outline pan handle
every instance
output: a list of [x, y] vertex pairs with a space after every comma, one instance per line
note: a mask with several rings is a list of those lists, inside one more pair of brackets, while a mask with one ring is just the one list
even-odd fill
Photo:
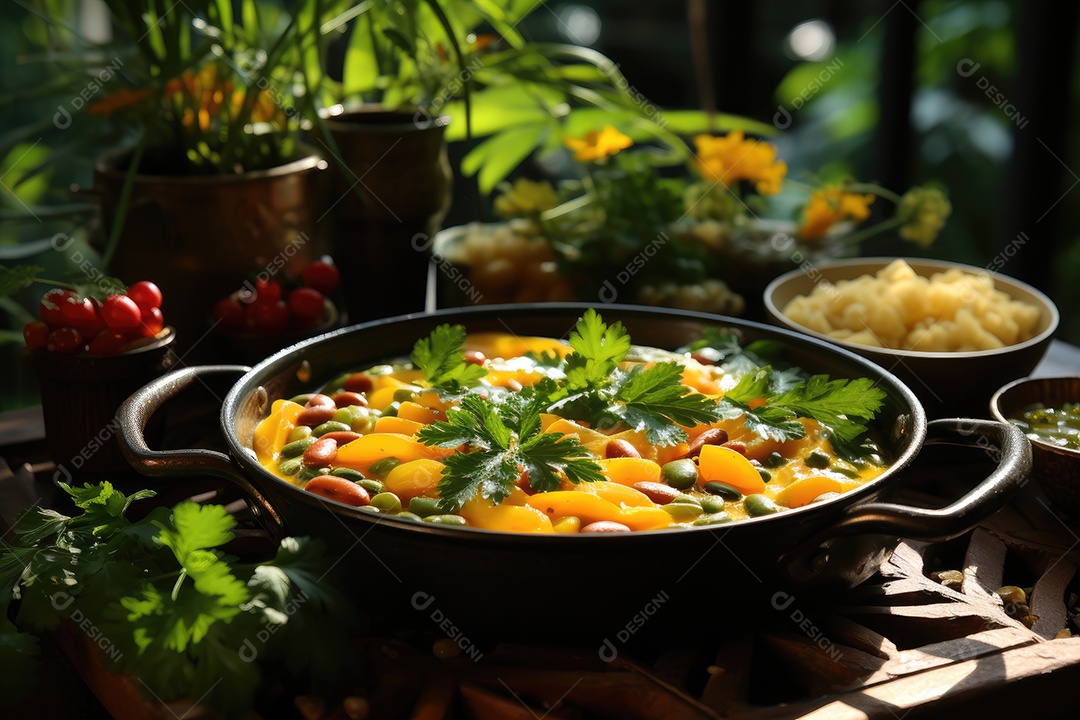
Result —
[[942, 541], [954, 538], [971, 529], [1003, 507], [1013, 494], [1027, 481], [1031, 471], [1032, 459], [1030, 443], [1021, 430], [1012, 424], [976, 419], [939, 419], [928, 423], [927, 445], [981, 446], [998, 456], [998, 465], [992, 473], [968, 493], [944, 508], [928, 509], [889, 503], [873, 502], [852, 507], [846, 516], [827, 531], [830, 536], [858, 534], [880, 534], [929, 541]]
[[269, 501], [246, 477], [236, 463], [226, 454], [206, 449], [154, 450], [148, 448], [144, 433], [148, 421], [166, 402], [197, 382], [204, 383], [212, 377], [229, 376], [242, 376], [251, 370], [247, 366], [224, 365], [184, 367], [156, 379], [139, 389], [122, 404], [118, 411], [121, 450], [130, 465], [141, 474], [150, 477], [173, 477], [205, 474], [222, 478], [239, 487], [244, 494], [256, 518], [276, 543], [286, 535], [284, 521]]

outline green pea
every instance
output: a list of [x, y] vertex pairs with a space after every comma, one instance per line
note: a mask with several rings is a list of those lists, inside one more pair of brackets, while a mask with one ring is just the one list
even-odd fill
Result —
[[464, 517], [458, 515], [448, 514], [442, 514], [438, 515], [433, 515], [423, 518], [424, 522], [428, 522], [441, 525], [462, 526], [467, 526], [468, 523]]
[[373, 475], [380, 476], [384, 476], [396, 467], [402, 463], [397, 457], [386, 457], [371, 464], [368, 471]]
[[399, 403], [404, 402], [412, 401], [414, 397], [414, 389], [409, 387], [403, 387], [396, 390], [393, 395], [393, 400]]
[[370, 498], [370, 505], [375, 507], [384, 513], [393, 514], [402, 511], [402, 504], [399, 497], [395, 494], [390, 492], [381, 492]]
[[305, 393], [294, 396], [290, 398], [290, 402], [296, 403], [303, 406], [307, 404], [311, 399], [314, 395], [314, 393]]
[[308, 426], [300, 425], [293, 428], [290, 432], [287, 438], [287, 443], [291, 443], [311, 436], [312, 432], [311, 428]]
[[335, 412], [331, 418], [331, 421], [338, 422], [344, 425], [351, 426], [353, 416], [348, 408], [340, 408]]
[[726, 523], [731, 521], [731, 519], [726, 512], [720, 512], [705, 514], [693, 521], [693, 525], [696, 526], [713, 525]]
[[813, 450], [804, 460], [805, 465], [808, 467], [818, 469], [824, 469], [829, 467], [830, 459], [827, 455], [819, 450]]
[[688, 458], [667, 462], [662, 468], [662, 476], [669, 486], [679, 489], [686, 489], [691, 487], [698, 481], [698, 468], [692, 459]]
[[304, 465], [301, 469], [297, 477], [301, 480], [305, 482], [314, 478], [325, 474], [324, 469], [312, 469]]
[[439, 506], [439, 500], [433, 498], [421, 497], [414, 497], [409, 504], [409, 511], [423, 518], [434, 515], [443, 514]]
[[331, 420], [318, 425], [313, 430], [313, 434], [316, 438], [331, 432], [347, 432], [351, 431], [351, 426], [344, 423]]
[[351, 481], [356, 482], [365, 479], [365, 476], [360, 472], [354, 469], [346, 467], [339, 467], [329, 471], [330, 475], [347, 479]]
[[767, 456], [763, 463], [764, 467], [775, 469], [784, 465], [789, 461], [779, 453], [774, 451]]
[[673, 502], [666, 505], [661, 506], [661, 509], [671, 515], [674, 520], [679, 521], [689, 521], [702, 515], [704, 511], [700, 505], [685, 503], [679, 503]]
[[761, 478], [763, 482], [767, 483], [771, 481], [772, 477], [771, 473], [764, 469], [759, 468], [758, 471]]
[[859, 473], [855, 470], [844, 467], [835, 467], [832, 469], [836, 472], [853, 479], [859, 479]]
[[396, 417], [400, 406], [400, 402], [393, 402], [381, 411], [381, 415], [384, 417]]
[[714, 514], [723, 511], [725, 507], [725, 502], [722, 497], [714, 495], [709, 495], [701, 499], [701, 506], [705, 514]]
[[420, 522], [424, 519], [412, 512], [402, 511], [393, 516], [398, 519], [405, 520], [413, 522]]
[[281, 457], [288, 458], [292, 458], [300, 455], [309, 447], [316, 442], [316, 438], [310, 436], [286, 444], [281, 451]]
[[321, 389], [322, 394], [332, 396], [343, 390], [347, 381], [352, 374], [351, 371], [340, 375], [335, 378]]
[[360, 511], [372, 514], [380, 514], [381, 512], [379, 508], [369, 505], [363, 506], [356, 508]]
[[744, 500], [744, 505], [748, 514], [754, 517], [769, 515], [778, 512], [780, 508], [769, 498], [762, 494], [750, 494]]
[[385, 486], [377, 480], [365, 478], [354, 482], [358, 485], [363, 488], [372, 496], [376, 494], [384, 492]]
[[701, 501], [693, 495], [683, 493], [677, 496], [671, 500], [672, 503], [683, 504], [701, 505]]
[[300, 472], [303, 467], [303, 462], [302, 457], [295, 457], [281, 461], [278, 466], [279, 472], [287, 476], [295, 476]]
[[705, 484], [703, 489], [708, 493], [712, 495], [716, 495], [730, 501], [739, 501], [742, 497], [742, 493], [737, 489], [732, 486], [721, 482], [713, 481]]

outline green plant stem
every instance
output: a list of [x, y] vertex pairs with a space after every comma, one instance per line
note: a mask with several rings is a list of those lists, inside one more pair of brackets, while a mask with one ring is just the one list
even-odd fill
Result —
[[853, 183], [844, 186], [845, 190], [851, 192], [871, 193], [884, 198], [897, 205], [901, 202], [901, 197], [894, 192], [877, 184], [871, 183]]
[[116, 211], [104, 254], [102, 258], [102, 263], [107, 269], [115, 254], [126, 219], [127, 212], [133, 190], [135, 180], [146, 147], [147, 137], [144, 133], [134, 152], [127, 172], [125, 177]]
[[871, 226], [850, 234], [840, 239], [841, 243], [848, 246], [856, 246], [869, 237], [904, 224], [906, 219], [898, 217], [893, 217]]

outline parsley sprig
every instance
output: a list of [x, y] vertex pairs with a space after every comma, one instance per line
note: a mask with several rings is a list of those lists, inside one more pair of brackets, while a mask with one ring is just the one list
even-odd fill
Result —
[[488, 373], [486, 369], [478, 365], [466, 362], [464, 358], [464, 342], [467, 334], [464, 326], [444, 324], [435, 328], [429, 336], [420, 340], [415, 344], [410, 358], [414, 366], [422, 371], [427, 385], [444, 397], [460, 396], [467, 388], [472, 386]]
[[521, 394], [507, 394], [497, 403], [478, 394], [469, 394], [462, 399], [459, 406], [448, 411], [446, 421], [432, 423], [418, 432], [418, 438], [426, 444], [446, 448], [467, 447], [467, 451], [455, 453], [444, 460], [445, 468], [438, 487], [442, 506], [449, 512], [454, 512], [478, 493], [498, 504], [508, 496], [523, 471], [528, 472], [530, 485], [537, 491], [558, 490], [562, 475], [574, 483], [602, 480], [601, 469], [591, 458], [591, 454], [575, 438], [556, 433], [541, 433], [540, 404], [534, 399]]
[[151, 490], [126, 495], [107, 483], [76, 488], [62, 485], [81, 513], [71, 516], [37, 506], [20, 516], [11, 539], [0, 558], [0, 666], [21, 671], [0, 674], [0, 704], [28, 688], [39, 633], [56, 628], [61, 621], [84, 619], [92, 625], [107, 668], [139, 677], [148, 689], [165, 701], [188, 696], [221, 711], [235, 713], [249, 709], [264, 670], [275, 660], [295, 675], [332, 673], [348, 650], [339, 623], [351, 616], [346, 599], [323, 579], [332, 562], [324, 557], [321, 542], [286, 537], [272, 560], [256, 564], [241, 563], [221, 548], [233, 538], [234, 519], [220, 506], [183, 502], [171, 509], [157, 506], [138, 522], [125, 516], [132, 502], [154, 495]]

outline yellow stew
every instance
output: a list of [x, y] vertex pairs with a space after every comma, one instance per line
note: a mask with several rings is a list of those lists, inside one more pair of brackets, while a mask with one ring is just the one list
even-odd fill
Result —
[[[554, 435], [544, 447], [573, 451], [567, 465], [551, 464], [540, 492], [524, 464], [513, 467], [513, 485], [494, 495], [486, 485], [454, 504], [440, 495], [449, 466], [456, 467], [454, 457], [485, 451], [483, 441], [455, 443], [449, 420], [460, 414], [463, 398], [494, 403], [540, 383], [544, 378], [563, 377], [571, 371], [557, 366], [572, 351], [560, 341], [498, 334], [473, 334], [464, 339], [463, 361], [487, 371], [467, 388], [457, 387], [457, 393], [430, 388], [432, 373], [407, 363], [379, 366], [344, 376], [319, 393], [276, 402], [255, 433], [254, 446], [261, 464], [272, 473], [322, 497], [402, 519], [510, 532], [563, 533], [643, 531], [720, 524], [800, 507], [848, 492], [883, 473], [880, 456], [842, 458], [832, 446], [833, 430], [814, 419], [800, 416], [788, 439], [772, 436], [747, 419], [766, 399], [747, 402], [744, 413], [727, 412], [715, 421], [669, 427], [684, 439], [674, 443], [650, 442], [648, 428], [634, 428], [629, 421], [593, 422], [563, 411], [569, 405], [556, 403], [539, 414], [534, 435]], [[738, 380], [697, 353], [677, 356], [684, 395], [719, 404]], [[616, 373], [632, 374], [655, 363], [619, 357]], [[571, 481], [570, 462], [596, 469], [590, 481]], [[434, 431], [445, 431], [449, 438], [440, 444], [430, 441]], [[510, 430], [506, 446], [526, 442]]]

